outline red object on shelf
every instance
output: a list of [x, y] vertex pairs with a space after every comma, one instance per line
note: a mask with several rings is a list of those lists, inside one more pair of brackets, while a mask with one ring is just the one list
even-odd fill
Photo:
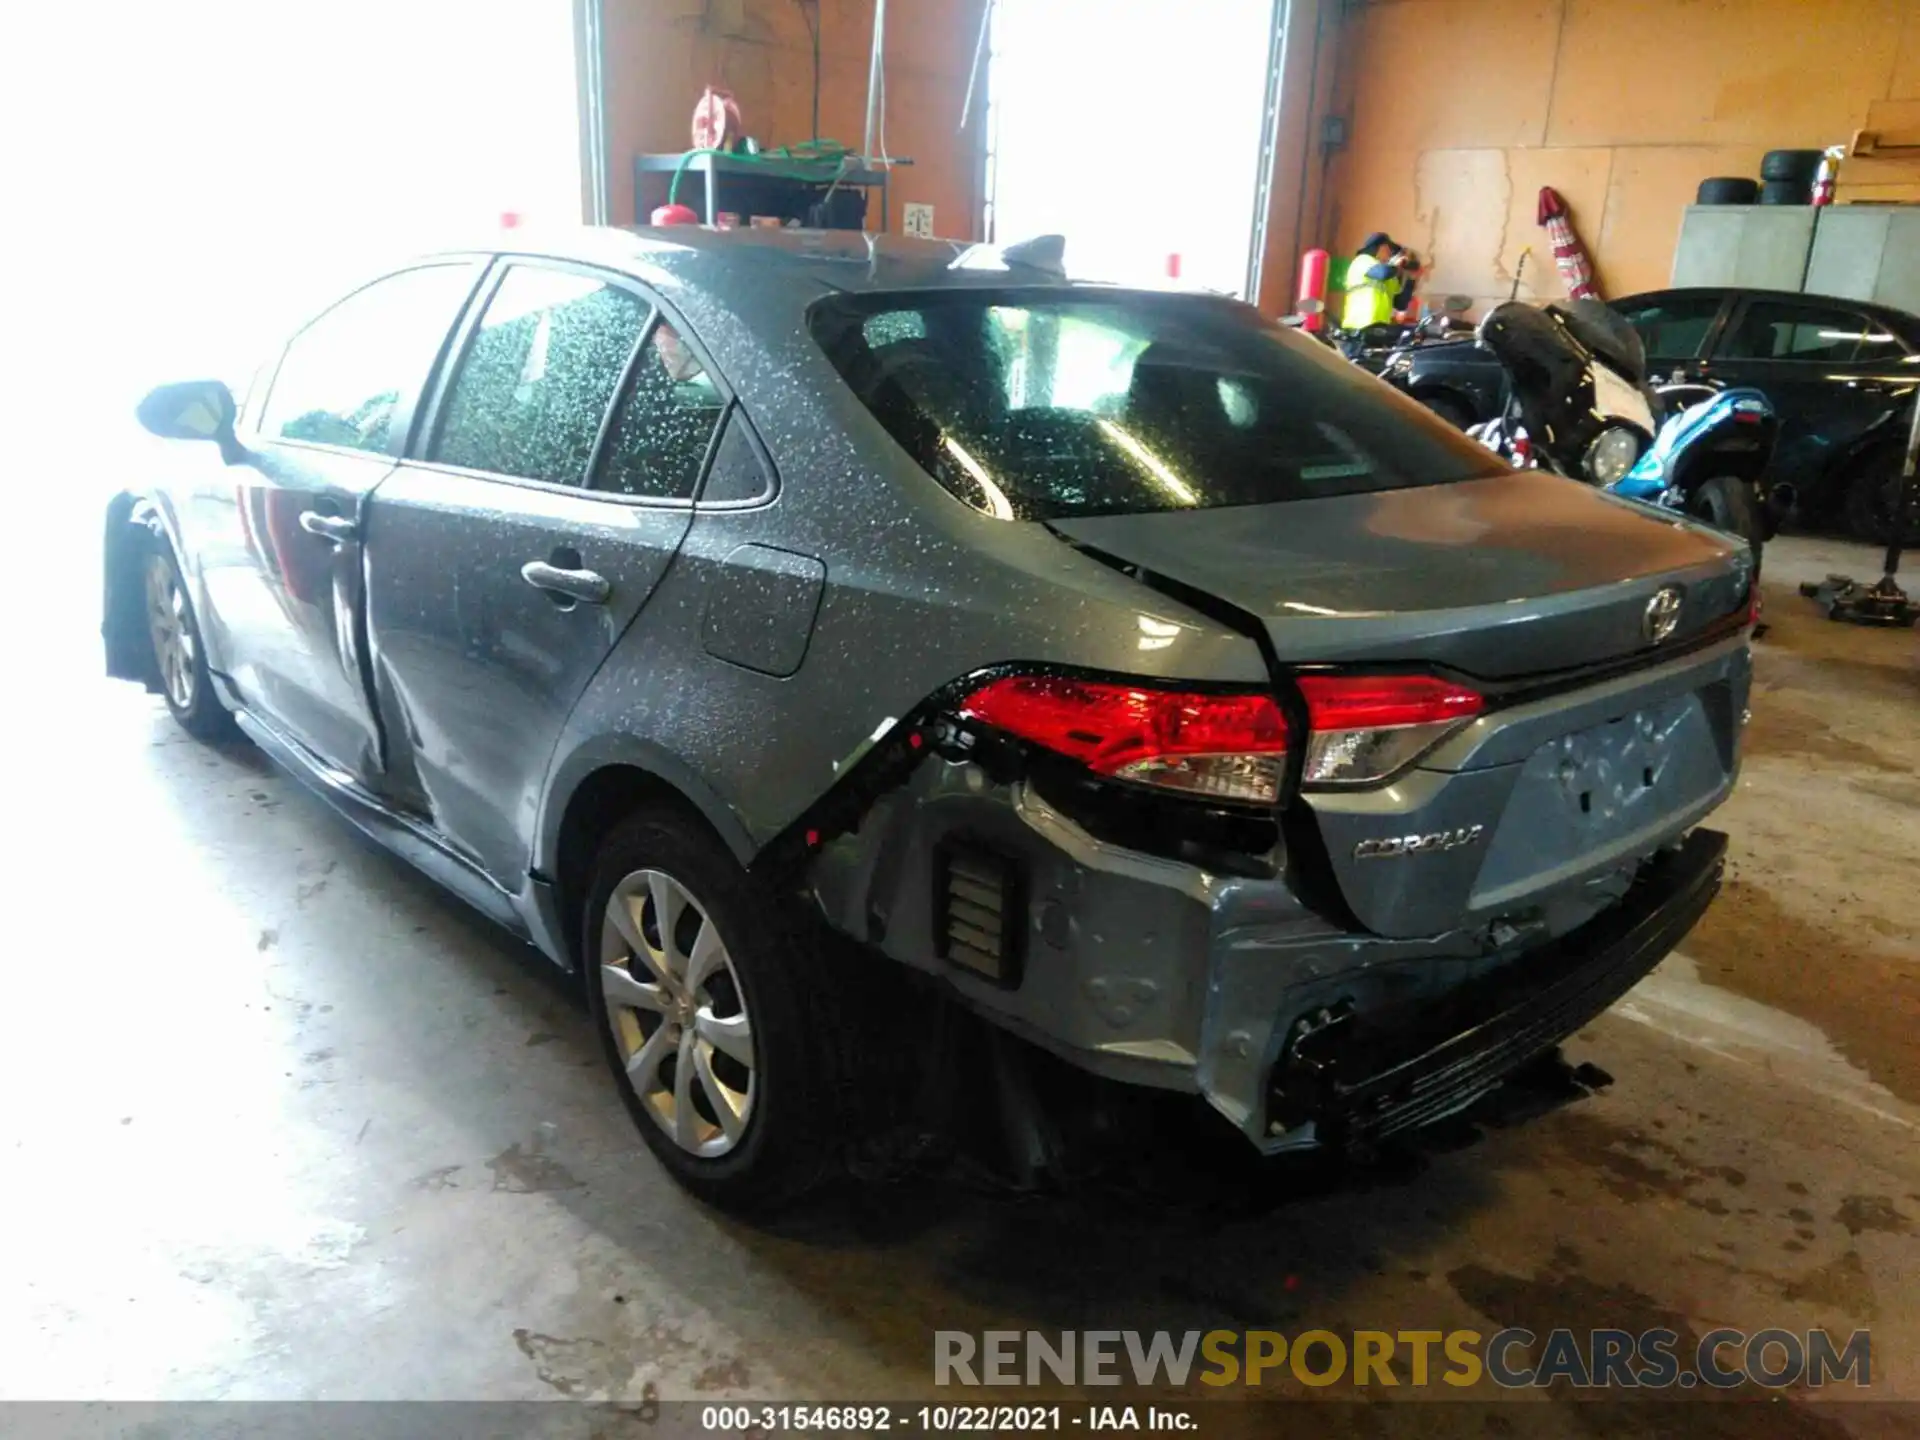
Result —
[[650, 221], [654, 226], [695, 225], [700, 223], [697, 213], [685, 204], [671, 203], [658, 206], [651, 212]]
[[1181, 277], [1182, 257], [1177, 253], [1172, 253], [1167, 256], [1166, 267], [1167, 278], [1176, 279]]
[[707, 86], [696, 106], [692, 123], [692, 142], [695, 149], [727, 150], [745, 134], [741, 113], [733, 93], [722, 88]]
[[[1324, 311], [1330, 268], [1330, 254], [1325, 249], [1315, 248], [1307, 251], [1302, 255], [1299, 275], [1297, 307], [1303, 312], [1302, 329], [1316, 333], [1324, 329], [1326, 321]], [[1312, 307], [1300, 303], [1311, 300], [1319, 303]]]
[[501, 229], [511, 230], [518, 228], [521, 222], [521, 216], [515, 211], [504, 211], [499, 218]]

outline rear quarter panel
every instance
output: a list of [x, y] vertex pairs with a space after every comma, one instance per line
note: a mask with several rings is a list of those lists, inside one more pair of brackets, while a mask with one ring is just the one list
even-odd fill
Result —
[[[804, 334], [768, 349], [725, 317], [688, 315], [730, 376], [779, 473], [779, 492], [764, 506], [700, 510], [671, 571], [576, 707], [558, 746], [540, 826], [539, 863], [552, 866], [567, 798], [594, 769], [621, 756], [670, 780], [701, 807], [743, 859], [778, 833], [830, 787], [862, 743], [948, 682], [988, 665], [1012, 661], [1050, 662], [1147, 677], [1264, 685], [1267, 679], [1257, 645], [1078, 552], [1040, 525], [990, 520], [951, 496], [914, 464], [855, 399]], [[760, 581], [728, 560], [747, 545], [770, 546], [818, 564], [824, 572], [817, 611], [797, 670], [784, 677], [721, 658], [709, 649], [716, 592], [737, 604]]]

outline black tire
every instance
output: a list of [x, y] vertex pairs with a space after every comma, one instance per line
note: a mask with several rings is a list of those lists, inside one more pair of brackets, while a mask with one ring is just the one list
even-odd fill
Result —
[[139, 587], [140, 610], [147, 627], [159, 691], [173, 719], [194, 738], [210, 742], [232, 738], [237, 732], [231, 716], [219, 700], [206, 664], [205, 650], [191, 596], [169, 540], [159, 531], [149, 531], [147, 544], [139, 550], [139, 571], [134, 581]]
[[1703, 481], [1688, 498], [1686, 510], [1690, 516], [1747, 540], [1757, 572], [1761, 561], [1764, 538], [1764, 529], [1752, 484], [1739, 478], [1722, 476]]
[[[1848, 530], [1859, 539], [1881, 544], [1890, 543], [1894, 533], [1894, 518], [1901, 504], [1903, 445], [1888, 442], [1868, 450], [1849, 468], [1842, 499], [1843, 515]], [[1902, 544], [1920, 546], [1920, 521], [1910, 515]]]
[[[703, 820], [676, 805], [644, 807], [608, 834], [594, 863], [579, 946], [590, 1010], [618, 1090], [645, 1142], [664, 1167], [689, 1191], [714, 1206], [762, 1217], [787, 1206], [832, 1176], [842, 1155], [840, 1088], [847, 1026], [837, 1022], [834, 986], [844, 983], [803, 921], [745, 871]], [[747, 1084], [744, 1127], [723, 1154], [702, 1156], [675, 1139], [660, 1111], [667, 1086], [677, 1086], [679, 1061], [693, 1053], [673, 1038], [699, 1029], [655, 1015], [655, 1027], [673, 1027], [644, 1082], [660, 1081], [659, 1101], [646, 1099], [628, 1071], [627, 1056], [652, 1036], [644, 1010], [608, 1004], [608, 955], [631, 976], [652, 974], [607, 918], [616, 890], [643, 870], [668, 875], [694, 903], [678, 912], [681, 954], [691, 955], [700, 924], [715, 925], [724, 948], [724, 975], [718, 967], [693, 1000], [699, 1014], [747, 1020], [752, 1058], [748, 1068], [708, 1044], [705, 1064], [724, 1089]], [[688, 1090], [697, 1128], [712, 1131], [708, 1144], [725, 1138], [715, 1106], [729, 1103], [714, 1094], [697, 1070]], [[649, 889], [630, 912], [643, 941], [659, 934], [658, 914]], [[694, 936], [684, 932], [689, 910], [698, 910]]]
[[1697, 190], [1696, 203], [1704, 205], [1746, 205], [1754, 203], [1759, 189], [1757, 183], [1751, 179], [1743, 177], [1714, 177], [1702, 181]]
[[1477, 422], [1466, 404], [1450, 396], [1435, 394], [1421, 394], [1413, 397], [1439, 418], [1455, 428], [1464, 431]]
[[1768, 152], [1763, 158], [1760, 169], [1761, 180], [1771, 182], [1789, 182], [1810, 186], [1816, 177], [1823, 155], [1821, 150], [1785, 149]]
[[1803, 206], [1811, 204], [1812, 188], [1810, 182], [1797, 180], [1787, 181], [1768, 180], [1761, 185], [1759, 195], [1759, 204], [1770, 206]]

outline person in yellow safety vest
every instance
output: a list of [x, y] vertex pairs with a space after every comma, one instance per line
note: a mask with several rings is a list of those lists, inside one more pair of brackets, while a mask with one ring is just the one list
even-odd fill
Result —
[[1342, 329], [1355, 333], [1369, 326], [1391, 322], [1395, 311], [1396, 297], [1404, 283], [1402, 272], [1405, 262], [1400, 248], [1382, 231], [1369, 236], [1348, 266], [1344, 285], [1345, 296], [1342, 314]]

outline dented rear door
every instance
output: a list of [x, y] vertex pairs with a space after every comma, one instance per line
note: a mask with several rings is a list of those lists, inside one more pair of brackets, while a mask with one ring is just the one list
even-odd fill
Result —
[[557, 738], [576, 700], [660, 584], [688, 531], [695, 494], [728, 399], [688, 338], [632, 281], [577, 266], [507, 265], [461, 339], [459, 359], [416, 450], [373, 496], [368, 534], [368, 621], [374, 680], [396, 777], [410, 781], [412, 806], [449, 841], [508, 889], [518, 889], [528, 868], [531, 829]]

